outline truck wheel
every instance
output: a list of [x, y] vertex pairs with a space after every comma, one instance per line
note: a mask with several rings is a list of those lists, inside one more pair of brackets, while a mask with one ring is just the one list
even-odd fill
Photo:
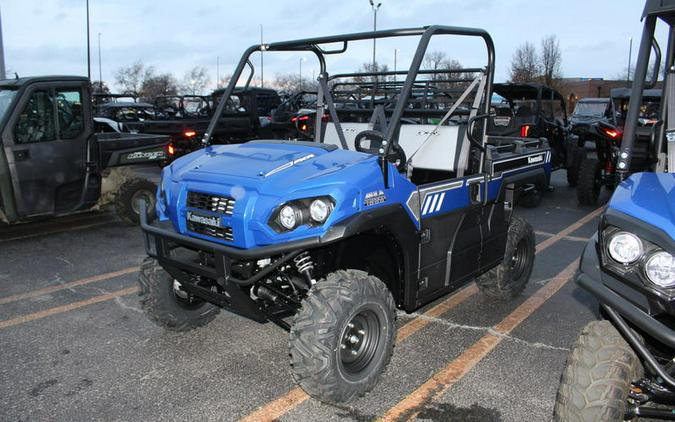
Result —
[[524, 290], [533, 269], [535, 249], [535, 242], [534, 231], [528, 222], [517, 216], [513, 216], [508, 231], [507, 243], [503, 260], [500, 264], [476, 279], [476, 284], [485, 296], [499, 300], [508, 300], [514, 298]]
[[581, 162], [579, 166], [577, 191], [578, 201], [580, 205], [596, 205], [602, 185], [601, 172], [601, 163], [596, 159], [584, 158]]
[[137, 225], [140, 221], [138, 200], [142, 200], [146, 202], [147, 218], [148, 222], [152, 222], [156, 218], [156, 213], [155, 209], [157, 185], [149, 180], [134, 178], [128, 180], [121, 185], [118, 192], [115, 203], [117, 214], [124, 220]]
[[573, 160], [570, 166], [566, 169], [567, 175], [567, 181], [569, 186], [573, 187], [577, 186], [578, 180], [580, 163], [585, 159], [586, 150], [583, 148], [577, 150], [574, 154]]
[[142, 265], [138, 282], [140, 289], [139, 293], [141, 306], [148, 318], [158, 325], [168, 330], [182, 332], [197, 328], [205, 325], [212, 321], [220, 311], [218, 307], [202, 300], [192, 297], [180, 288], [180, 284], [175, 280], [152, 258], [146, 258]]
[[636, 354], [610, 322], [605, 321], [593, 321], [584, 327], [575, 344], [562, 375], [554, 409], [554, 420], [574, 422], [607, 421], [624, 421], [627, 400], [632, 380], [642, 378], [643, 368]]
[[294, 319], [290, 333], [289, 346], [293, 379], [310, 395], [322, 401], [335, 404], [348, 402], [364, 394], [373, 388], [389, 362], [393, 351], [395, 331], [395, 303], [386, 285], [375, 277], [358, 270], [342, 270], [330, 274], [313, 286]]

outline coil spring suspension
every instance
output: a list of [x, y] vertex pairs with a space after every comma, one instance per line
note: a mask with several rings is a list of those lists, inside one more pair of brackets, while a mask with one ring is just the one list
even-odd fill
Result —
[[312, 275], [312, 271], [315, 267], [310, 254], [306, 251], [301, 253], [293, 259], [298, 272], [303, 275], [306, 279], [308, 283], [308, 287], [310, 287], [316, 283]]

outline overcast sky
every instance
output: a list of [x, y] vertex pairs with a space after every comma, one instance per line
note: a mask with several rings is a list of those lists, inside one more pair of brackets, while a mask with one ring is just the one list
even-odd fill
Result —
[[[216, 78], [216, 59], [220, 57], [220, 75], [231, 73], [244, 48], [259, 42], [261, 23], [266, 42], [371, 30], [373, 15], [367, 0], [310, 1], [262, 0], [235, 1], [231, 0], [90, 0], [92, 69], [93, 79], [98, 79], [98, 33], [100, 33], [104, 80], [112, 84], [115, 70], [139, 60], [161, 72], [171, 72], [180, 79], [188, 68], [199, 65], [208, 68], [214, 83]], [[520, 44], [528, 40], [538, 46], [543, 37], [554, 34], [558, 37], [562, 51], [564, 76], [614, 78], [625, 70], [628, 61], [629, 37], [633, 36], [633, 59], [641, 32], [640, 17], [644, 2], [636, 0], [381, 0], [382, 4], [378, 14], [378, 29], [421, 26], [434, 24], [480, 27], [492, 34], [496, 48], [496, 81], [507, 80], [511, 55]], [[86, 47], [85, 0], [2, 0], [0, 7], [7, 68], [21, 76], [49, 74], [86, 74]], [[479, 43], [449, 41], [433, 44], [433, 50], [442, 50], [466, 66], [484, 65], [484, 47]], [[372, 43], [350, 46], [349, 54], [328, 64], [330, 73], [353, 71], [362, 63], [372, 60]], [[412, 42], [388, 40], [377, 44], [377, 60], [393, 68], [394, 50], [399, 47], [398, 70], [409, 63], [413, 50]], [[265, 80], [272, 80], [277, 73], [299, 72], [300, 55], [265, 55]], [[310, 57], [302, 64], [304, 77], [308, 77], [318, 68]]]

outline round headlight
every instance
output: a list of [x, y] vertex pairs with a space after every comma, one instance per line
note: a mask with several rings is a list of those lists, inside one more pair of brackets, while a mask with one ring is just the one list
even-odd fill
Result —
[[642, 243], [638, 237], [628, 232], [619, 232], [612, 236], [609, 244], [608, 251], [612, 259], [622, 264], [629, 264], [638, 260], [643, 255], [643, 248]]
[[323, 199], [315, 199], [310, 206], [310, 217], [315, 221], [319, 223], [323, 223], [327, 218], [331, 210], [331, 206], [329, 202]]
[[647, 260], [645, 267], [645, 272], [649, 280], [655, 284], [662, 287], [673, 287], [675, 284], [675, 257], [667, 252], [662, 251], [654, 254]]
[[280, 209], [278, 219], [279, 223], [286, 229], [291, 230], [295, 227], [297, 222], [296, 213], [293, 207], [289, 205], [285, 205]]

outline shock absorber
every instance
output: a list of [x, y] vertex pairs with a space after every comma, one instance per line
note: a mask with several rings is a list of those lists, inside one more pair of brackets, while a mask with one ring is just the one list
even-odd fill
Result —
[[315, 284], [316, 282], [312, 275], [312, 271], [315, 267], [310, 254], [306, 251], [301, 253], [294, 258], [294, 262], [298, 272], [304, 276], [308, 284], [308, 288]]

